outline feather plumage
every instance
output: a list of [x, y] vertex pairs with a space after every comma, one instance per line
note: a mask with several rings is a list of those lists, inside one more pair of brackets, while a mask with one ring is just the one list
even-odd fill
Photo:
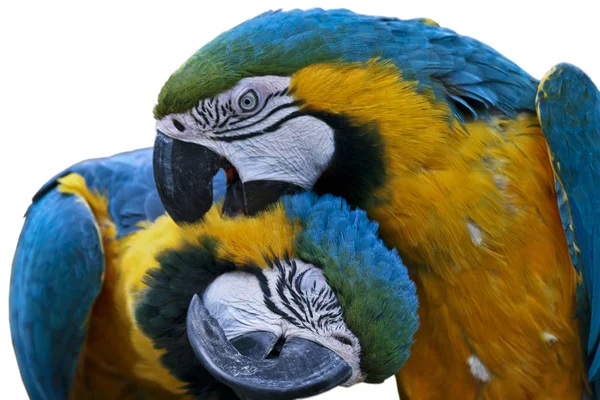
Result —
[[[165, 212], [156, 191], [152, 169], [152, 148], [119, 154], [111, 157], [84, 161], [68, 168], [51, 179], [36, 193], [26, 214], [26, 219], [13, 262], [10, 295], [10, 320], [14, 346], [25, 385], [31, 399], [64, 399], [71, 393], [79, 360], [88, 330], [88, 319], [102, 289], [105, 276], [106, 260], [111, 260], [116, 250], [105, 244], [139, 231], [144, 222], [151, 222]], [[221, 172], [215, 179], [215, 201], [225, 194], [225, 177]]]
[[[377, 224], [370, 222], [363, 211], [354, 210], [343, 200], [327, 196], [321, 199], [308, 193], [290, 197], [255, 217], [233, 219], [222, 215], [220, 207], [215, 205], [200, 222], [179, 227], [165, 212], [157, 217], [147, 213], [146, 199], [153, 195], [153, 186], [144, 185], [152, 159], [148, 151], [142, 150], [104, 159], [87, 161], [68, 169], [43, 188], [28, 211], [26, 223], [14, 263], [11, 293], [11, 322], [17, 355], [27, 389], [33, 399], [94, 398], [229, 399], [234, 397], [233, 391], [212, 377], [195, 356], [188, 339], [185, 318], [190, 300], [197, 293], [201, 294], [219, 274], [245, 269], [249, 271], [271, 267], [264, 259], [287, 259], [294, 257], [312, 262], [330, 279], [329, 288], [339, 295], [339, 305], [362, 346], [361, 375], [370, 381], [380, 381], [392, 375], [406, 360], [418, 322], [416, 292], [398, 254], [386, 248], [377, 235]], [[362, 267], [369, 273], [357, 274]], [[367, 287], [382, 291], [361, 290]]]
[[93, 304], [101, 289], [105, 263], [101, 232], [93, 211], [82, 196], [76, 193], [61, 193], [54, 189], [38, 200], [30, 207], [13, 262], [10, 296], [10, 318], [13, 343], [24, 382], [30, 398], [35, 400], [48, 399], [56, 400], [68, 398], [75, 374], [78, 361], [87, 331], [87, 321]]
[[588, 376], [596, 391], [600, 388], [600, 357], [598, 350], [600, 343], [600, 304], [597, 299], [600, 286], [600, 274], [595, 270], [600, 264], [600, 93], [595, 85], [583, 71], [570, 64], [559, 64], [546, 75], [540, 84], [537, 99], [538, 113], [552, 159], [559, 193], [559, 205], [572, 260], [580, 276], [578, 291], [578, 313], [583, 322], [584, 347], [588, 357]]
[[419, 90], [433, 90], [439, 100], [447, 101], [458, 107], [456, 112], [467, 118], [487, 113], [494, 108], [513, 117], [518, 110], [533, 109], [537, 81], [513, 63], [485, 44], [420, 19], [408, 20], [360, 15], [347, 10], [328, 10], [315, 9], [307, 11], [271, 11], [243, 23], [219, 36], [197, 52], [171, 76], [161, 91], [155, 113], [157, 119], [171, 113], [187, 111], [201, 99], [209, 97], [232, 87], [241, 77], [267, 75], [290, 75], [303, 68], [316, 63], [340, 61], [351, 62], [364, 62], [374, 58], [392, 61], [403, 73], [404, 79], [417, 81]]

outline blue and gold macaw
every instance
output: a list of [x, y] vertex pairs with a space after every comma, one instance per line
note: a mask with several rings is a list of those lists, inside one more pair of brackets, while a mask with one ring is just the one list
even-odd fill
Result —
[[[219, 206], [212, 207], [201, 221], [180, 227], [163, 211], [152, 176], [152, 148], [77, 164], [54, 178], [37, 193], [27, 213], [13, 264], [10, 298], [11, 333], [21, 373], [30, 399], [234, 399], [290, 399], [315, 395], [339, 385], [349, 386], [359, 382], [379, 382], [393, 375], [408, 357], [418, 323], [416, 289], [396, 251], [387, 249], [377, 234], [377, 224], [368, 220], [364, 211], [353, 210], [340, 198], [310, 194], [288, 196], [257, 216], [232, 219], [222, 214]], [[224, 193], [225, 174], [215, 177], [215, 199]]]
[[[314, 11], [267, 12], [224, 33], [200, 49], [171, 76], [161, 90], [155, 110], [157, 133], [154, 156], [157, 188], [168, 213], [180, 224], [197, 221], [211, 205], [211, 178], [220, 169], [226, 170], [227, 186], [223, 212], [232, 215], [257, 213], [284, 194], [305, 190], [342, 196], [352, 205], [367, 210], [369, 217], [379, 222], [382, 237], [389, 246], [397, 248], [418, 287], [420, 324], [408, 363], [396, 375], [402, 400], [443, 399], [578, 399], [588, 392], [586, 371], [594, 381], [599, 325], [594, 319], [593, 258], [584, 259], [583, 274], [578, 275], [572, 263], [559, 211], [553, 173], [544, 134], [565, 133], [586, 121], [587, 112], [598, 113], [591, 105], [597, 93], [587, 82], [580, 113], [572, 119], [543, 114], [555, 104], [540, 100], [541, 126], [535, 102], [539, 82], [509, 60], [486, 45], [441, 27], [429, 19], [404, 20], [359, 15], [346, 10]], [[591, 134], [586, 142], [571, 141], [570, 156], [578, 156], [578, 167], [595, 166], [581, 172], [580, 183], [599, 171], [590, 154], [598, 154], [598, 137]], [[592, 311], [590, 338], [584, 354], [576, 308], [576, 284], [583, 278]], [[573, 210], [573, 201], [587, 210], [597, 203], [598, 192], [590, 182], [571, 190], [565, 182]], [[582, 229], [593, 244], [599, 241], [586, 223], [579, 227], [574, 213], [574, 230]], [[557, 98], [573, 107], [579, 101], [576, 90]]]

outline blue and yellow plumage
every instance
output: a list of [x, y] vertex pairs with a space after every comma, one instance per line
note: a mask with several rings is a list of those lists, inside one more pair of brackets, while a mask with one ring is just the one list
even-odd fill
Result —
[[[153, 249], [127, 255], [126, 265], [140, 265], [127, 272], [127, 281], [138, 286], [157, 249], [176, 246], [177, 232], [197, 234], [197, 219], [214, 199], [206, 198], [214, 170], [227, 169], [224, 210], [233, 215], [260, 212], [282, 194], [304, 189], [341, 196], [379, 222], [382, 240], [398, 250], [417, 286], [421, 324], [408, 361], [396, 376], [402, 399], [579, 399], [588, 392], [586, 374], [594, 387], [597, 382], [598, 307], [594, 298], [594, 270], [598, 248], [597, 215], [598, 91], [588, 79], [570, 67], [560, 66], [540, 83], [508, 59], [482, 43], [460, 35], [426, 19], [406, 20], [358, 15], [345, 10], [317, 11], [268, 12], [237, 26], [203, 47], [172, 75], [162, 89], [154, 111], [158, 128], [154, 157], [156, 187], [166, 210], [180, 226], [163, 216], [153, 224], [172, 233], [146, 228], [120, 238], [121, 224], [132, 227], [163, 212], [154, 193], [137, 188], [103, 212], [94, 211], [95, 198], [81, 194], [96, 216], [109, 214], [111, 223], [97, 225], [105, 236], [83, 236], [66, 228], [67, 241], [84, 238], [79, 244], [93, 253], [92, 291], [74, 311], [79, 324], [83, 320], [103, 271], [97, 249], [116, 236], [117, 254], [130, 246], [141, 248], [152, 242]], [[40, 278], [60, 288], [71, 281], [55, 281], [31, 267], [39, 261], [21, 249], [31, 246], [44, 250], [49, 242], [35, 233], [53, 222], [44, 211], [75, 200], [62, 198], [49, 185], [30, 210], [34, 222], [27, 222], [14, 264], [11, 321], [24, 379], [31, 390], [57, 390], [46, 375], [37, 376], [29, 349], [23, 345], [50, 323], [70, 328], [79, 342], [85, 334], [61, 314], [45, 313], [38, 325], [16, 312], [41, 291], [28, 283]], [[263, 253], [251, 244], [271, 241], [249, 220], [236, 228], [223, 223], [214, 209], [204, 217], [214, 234], [235, 243], [225, 252], [259, 263]], [[159, 354], [143, 335], [133, 342], [145, 358], [140, 369], [126, 356], [121, 370], [170, 390], [178, 386], [178, 379], [157, 366]], [[274, 247], [290, 245], [290, 226], [280, 206], [262, 217], [285, 222]], [[94, 227], [89, 209], [79, 206], [75, 217]], [[361, 292], [375, 299], [386, 292], [371, 287]], [[58, 388], [65, 393], [65, 378], [73, 369], [74, 354]], [[75, 256], [55, 252], [58, 265]], [[228, 229], [257, 233], [247, 239]], [[56, 353], [46, 349], [48, 356], [46, 363], [56, 362]], [[107, 266], [103, 282], [115, 282]], [[76, 170], [95, 188], [94, 177]], [[314, 252], [323, 264], [328, 254]]]
[[[409, 267], [419, 293], [421, 325], [409, 360], [397, 376], [402, 399], [580, 399], [587, 387], [576, 308], [576, 274], [564, 234], [545, 136], [577, 121], [561, 120], [539, 122], [535, 101], [539, 81], [488, 46], [422, 19], [405, 21], [393, 18], [363, 16], [344, 10], [318, 10], [265, 13], [221, 35], [194, 54], [165, 83], [155, 109], [158, 151], [165, 146], [199, 146], [229, 162], [239, 179], [232, 181], [226, 199], [235, 195], [237, 186], [254, 201], [253, 207], [242, 203], [241, 211], [250, 212], [256, 208], [254, 188], [276, 181], [282, 190], [309, 190], [341, 196], [379, 222], [383, 239], [398, 250]], [[179, 175], [171, 172], [178, 163], [166, 158], [157, 160], [157, 184], [166, 208], [179, 222], [191, 216], [193, 205], [179, 206], [178, 187], [165, 181]], [[216, 125], [204, 105], [231, 103], [234, 111], [224, 109], [222, 114], [237, 120], [229, 126]], [[240, 94], [257, 92], [255, 116], [235, 107]], [[587, 104], [576, 118], [587, 121], [589, 110]], [[263, 88], [284, 82], [274, 94]], [[287, 103], [275, 102], [270, 96], [285, 96]], [[588, 156], [578, 159], [581, 165], [592, 162]], [[257, 165], [256, 159], [270, 160], [268, 165]]]
[[[362, 350], [353, 381], [379, 381], [391, 376], [407, 358], [417, 324], [415, 288], [395, 251], [388, 250], [377, 236], [377, 224], [369, 221], [364, 212], [352, 210], [343, 200], [328, 196], [320, 198], [312, 194], [288, 197], [257, 217], [234, 219], [221, 215], [219, 207], [214, 206], [200, 223], [179, 226], [163, 212], [151, 175], [151, 150], [147, 149], [77, 164], [60, 174], [41, 189], [27, 213], [26, 221], [14, 260], [11, 287], [11, 325], [14, 345], [25, 386], [31, 399], [117, 399], [221, 399], [234, 397], [232, 390], [215, 379], [194, 355], [186, 331], [186, 311], [194, 294], [203, 294], [218, 275], [228, 272], [274, 268], [268, 260], [293, 258], [319, 267], [338, 299], [329, 308], [339, 303], [344, 313], [344, 321], [358, 339]], [[376, 296], [368, 294], [372, 287], [387, 287], [385, 293]], [[284, 335], [288, 340], [295, 337], [291, 330]], [[214, 182], [223, 187], [222, 174]], [[214, 197], [222, 196], [223, 190], [217, 189]], [[324, 288], [312, 300], [319, 300]], [[328, 321], [326, 313], [318, 321]], [[368, 293], [356, 292], [361, 287]]]
[[[35, 195], [26, 215], [26, 220], [15, 256], [11, 280], [10, 309], [11, 330], [18, 361], [30, 398], [68, 398], [86, 334], [90, 312], [105, 280], [106, 258], [112, 254], [105, 254], [108, 242], [137, 230], [137, 224], [152, 220], [165, 212], [154, 188], [151, 165], [151, 148], [115, 156], [112, 160], [91, 160], [76, 165], [53, 178]], [[100, 198], [84, 193], [85, 197], [60, 193], [70, 191], [68, 183], [57, 190], [60, 179], [72, 172], [86, 178], [91, 190], [110, 191], [114, 199], [107, 210]], [[137, 185], [127, 185], [135, 178]]]

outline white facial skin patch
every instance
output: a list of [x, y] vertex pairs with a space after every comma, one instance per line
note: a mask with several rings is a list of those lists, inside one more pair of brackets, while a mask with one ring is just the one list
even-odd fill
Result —
[[353, 375], [343, 386], [350, 386], [363, 380], [363, 376], [360, 370], [360, 354], [361, 348], [357, 337], [352, 333], [343, 320], [343, 311], [320, 269], [314, 266], [298, 260], [293, 260], [294, 267], [282, 261], [281, 268], [263, 269], [263, 276], [268, 286], [268, 290], [261, 286], [258, 278], [253, 274], [242, 272], [226, 273], [219, 277], [208, 287], [203, 296], [203, 303], [212, 316], [216, 318], [229, 340], [251, 332], [260, 331], [273, 332], [277, 337], [290, 338], [300, 338], [313, 341], [333, 351], [345, 360], [352, 367]]
[[242, 79], [235, 87], [212, 98], [201, 100], [196, 107], [186, 112], [167, 116], [156, 122], [156, 129], [172, 138], [201, 145], [224, 157], [236, 168], [243, 183], [260, 180], [290, 182], [309, 191], [328, 166], [333, 156], [335, 148], [333, 129], [322, 121], [302, 111], [299, 103], [288, 91], [291, 80], [289, 77], [263, 76]]

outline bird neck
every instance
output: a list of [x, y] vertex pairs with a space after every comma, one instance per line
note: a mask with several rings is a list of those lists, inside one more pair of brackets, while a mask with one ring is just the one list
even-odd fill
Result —
[[364, 208], [372, 207], [378, 196], [378, 188], [384, 188], [389, 180], [399, 174], [407, 174], [429, 164], [443, 162], [449, 149], [465, 135], [453, 118], [447, 104], [434, 101], [433, 93], [417, 91], [417, 82], [403, 80], [401, 72], [393, 64], [374, 60], [364, 63], [329, 63], [312, 65], [297, 72], [292, 79], [291, 87], [295, 97], [301, 101], [305, 110], [329, 124], [335, 132], [336, 150], [330, 168], [316, 184], [315, 191], [331, 193], [346, 198], [351, 204]]

